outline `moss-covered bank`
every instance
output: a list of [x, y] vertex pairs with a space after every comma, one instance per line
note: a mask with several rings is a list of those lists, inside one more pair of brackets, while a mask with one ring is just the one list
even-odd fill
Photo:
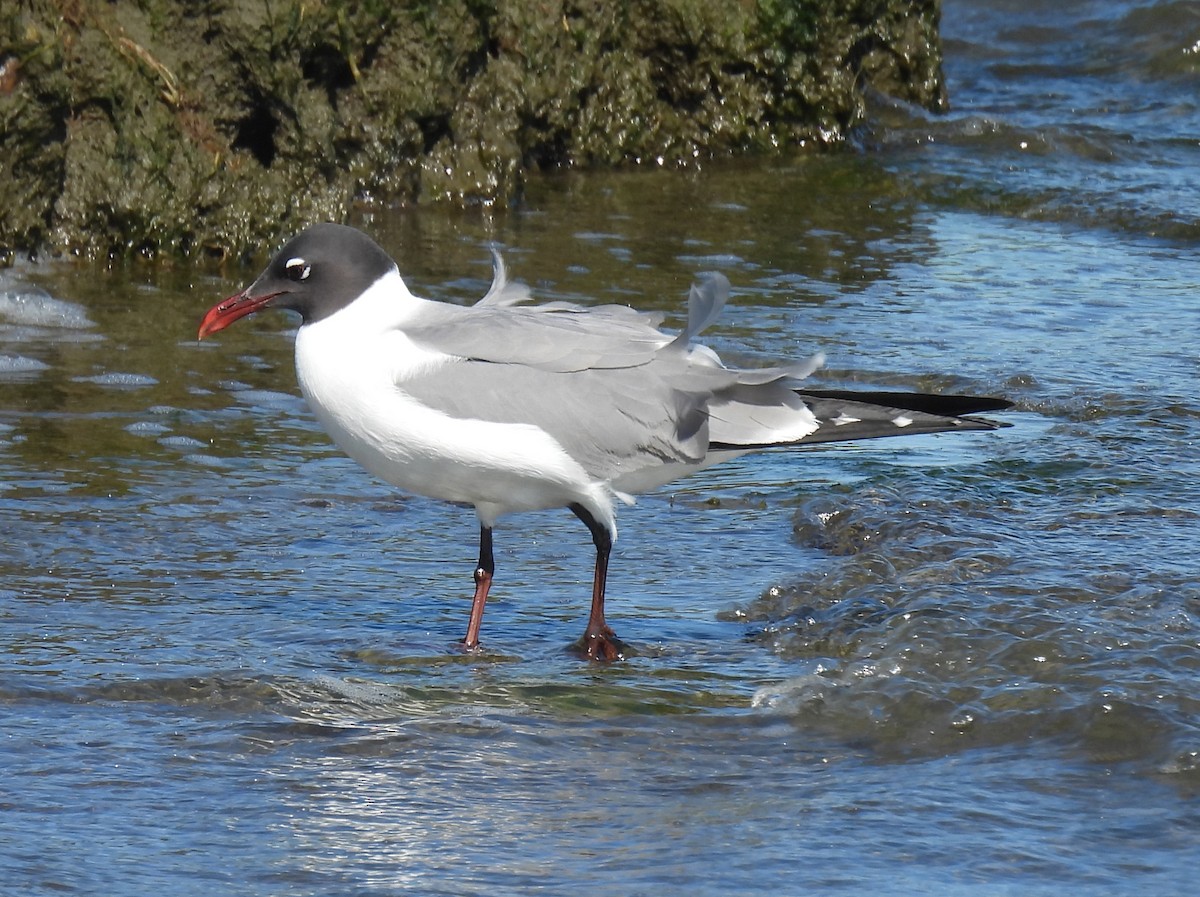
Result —
[[943, 105], [937, 0], [466, 0], [319, 2], [314, 0], [8, 0], [0, 17], [0, 254], [44, 250], [89, 255], [244, 255], [313, 219], [341, 219], [355, 202], [508, 203], [529, 169], [630, 163], [683, 165], [714, 156], [839, 143], [862, 122], [864, 85], [934, 109]]

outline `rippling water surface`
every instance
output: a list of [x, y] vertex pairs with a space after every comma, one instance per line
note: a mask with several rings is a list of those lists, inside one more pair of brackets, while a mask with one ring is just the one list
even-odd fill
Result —
[[487, 288], [493, 242], [539, 295], [664, 310], [677, 325], [691, 276], [716, 267], [735, 283], [735, 301], [709, 339], [729, 359], [827, 354], [822, 384], [1003, 394], [1018, 403], [1003, 432], [896, 440], [747, 458], [683, 482], [624, 511], [610, 588], [611, 619], [637, 656], [609, 667], [582, 663], [563, 649], [583, 628], [590, 582], [590, 539], [566, 512], [510, 517], [497, 530], [498, 577], [479, 655], [461, 653], [477, 534], [472, 513], [393, 493], [333, 449], [296, 396], [288, 320], [261, 316], [200, 345], [193, 338], [200, 313], [255, 272], [41, 265], [0, 273], [0, 704], [3, 708], [0, 866], [13, 893], [306, 894], [684, 893], [1189, 894], [1200, 843], [1200, 403], [1197, 399], [1200, 17], [1191, 3], [1035, 3], [951, 1], [943, 14], [954, 112], [940, 119], [880, 102], [866, 149], [829, 157], [537, 180], [518, 211], [495, 216], [416, 209], [365, 217], [419, 293], [470, 302]]

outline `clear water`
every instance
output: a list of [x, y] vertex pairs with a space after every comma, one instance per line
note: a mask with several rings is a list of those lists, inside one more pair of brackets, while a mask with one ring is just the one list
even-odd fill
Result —
[[828, 157], [536, 180], [519, 210], [499, 216], [410, 209], [364, 217], [420, 292], [457, 302], [477, 298], [491, 277], [487, 245], [500, 244], [514, 273], [547, 297], [624, 302], [678, 316], [695, 271], [723, 269], [737, 293], [710, 340], [727, 357], [792, 357], [826, 351], [825, 383], [1004, 394], [1019, 403], [1010, 429], [991, 434], [905, 439], [741, 459], [626, 508], [611, 580], [610, 618], [638, 656], [608, 667], [582, 663], [563, 649], [583, 630], [591, 574], [587, 532], [564, 511], [508, 519], [497, 532], [498, 578], [478, 656], [454, 649], [466, 623], [476, 532], [472, 513], [393, 493], [331, 448], [295, 393], [288, 320], [261, 316], [197, 345], [198, 316], [255, 272], [42, 265], [4, 273], [0, 282], [0, 600], [0, 865], [11, 893], [268, 894], [749, 893], [1190, 894], [1200, 836], [1200, 453], [1197, 342], [1200, 19], [1188, 3], [1074, 2], [1054, 7], [952, 0], [943, 13], [954, 113], [942, 119], [880, 104], [868, 151]]

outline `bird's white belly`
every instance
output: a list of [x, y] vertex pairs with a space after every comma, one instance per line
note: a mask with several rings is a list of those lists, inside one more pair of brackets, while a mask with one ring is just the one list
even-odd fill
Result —
[[536, 426], [458, 419], [416, 401], [395, 384], [403, 381], [404, 366], [414, 369], [442, 362], [394, 330], [377, 337], [343, 334], [334, 317], [302, 328], [296, 339], [296, 364], [300, 387], [313, 413], [340, 448], [374, 475], [405, 490], [436, 499], [473, 504], [487, 517], [509, 512], [559, 507], [578, 501], [590, 507], [612, 504], [607, 487], [592, 480], [552, 437]]

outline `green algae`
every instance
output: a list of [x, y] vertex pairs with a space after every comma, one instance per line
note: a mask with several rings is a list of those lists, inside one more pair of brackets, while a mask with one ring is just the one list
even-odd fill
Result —
[[313, 219], [343, 220], [354, 206], [417, 202], [504, 205], [518, 198], [526, 171], [618, 165], [693, 166], [709, 158], [844, 144], [864, 122], [866, 85], [935, 110], [944, 105], [935, 1], [647, 0], [526, 3], [515, 0], [433, 0], [423, 3], [203, 0], [183, 4], [154, 0], [26, 0], [0, 16], [0, 253], [40, 251], [96, 257], [247, 257]]

